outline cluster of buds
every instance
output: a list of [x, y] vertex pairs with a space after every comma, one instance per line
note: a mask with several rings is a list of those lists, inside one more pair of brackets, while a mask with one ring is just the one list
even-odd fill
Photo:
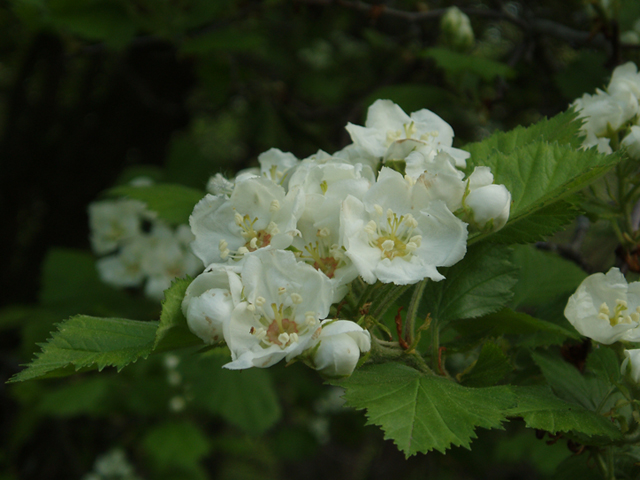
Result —
[[260, 167], [243, 171], [231, 180], [216, 174], [209, 182], [210, 193], [196, 205], [189, 221], [195, 238], [191, 248], [207, 267], [188, 288], [182, 307], [191, 330], [208, 344], [225, 341], [233, 357], [227, 368], [267, 367], [283, 359], [300, 358], [326, 376], [347, 376], [353, 371], [362, 353], [370, 350], [371, 334], [352, 320], [328, 317], [331, 306], [341, 301], [358, 275], [367, 283], [414, 284], [425, 279], [442, 280], [438, 267], [450, 266], [465, 257], [468, 225], [481, 231], [501, 229], [508, 218], [511, 196], [504, 186], [495, 184], [488, 168], [478, 167], [467, 179], [462, 171], [469, 154], [452, 146], [453, 129], [428, 109], [408, 114], [389, 100], [378, 100], [369, 109], [365, 126], [346, 125], [354, 143], [332, 154], [321, 151], [303, 160], [274, 148], [258, 156]]
[[157, 218], [155, 214], [147, 209], [144, 203], [128, 199], [116, 199], [93, 202], [88, 208], [92, 248], [95, 254], [102, 257], [97, 262], [97, 269], [102, 281], [117, 288], [134, 287], [144, 287], [144, 292], [149, 298], [160, 301], [163, 297], [163, 291], [170, 287], [172, 279], [186, 275], [195, 275], [202, 271], [203, 265], [190, 250], [190, 244], [194, 238], [188, 225], [180, 225], [175, 230]]

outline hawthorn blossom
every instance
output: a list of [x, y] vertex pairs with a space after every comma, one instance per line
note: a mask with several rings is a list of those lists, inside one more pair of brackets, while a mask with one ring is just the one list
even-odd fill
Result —
[[297, 261], [292, 252], [280, 250], [261, 250], [246, 257], [241, 273], [245, 300], [239, 303], [232, 311], [230, 320], [223, 326], [224, 336], [232, 356], [232, 361], [223, 367], [230, 369], [243, 369], [253, 367], [268, 367], [285, 358], [290, 360], [304, 351], [316, 331], [320, 326], [320, 319], [327, 317], [333, 296], [331, 284], [327, 276], [305, 263]]
[[502, 228], [507, 222], [509, 217], [511, 201], [511, 194], [504, 185], [499, 185], [493, 184], [493, 176], [489, 167], [480, 166], [475, 168], [473, 173], [468, 177], [468, 194], [463, 200], [465, 210], [467, 214], [465, 220], [472, 226], [480, 231], [496, 231]]
[[443, 150], [451, 155], [455, 160], [458, 167], [465, 168], [465, 159], [469, 157], [468, 153], [452, 147], [454, 133], [451, 126], [434, 113], [426, 109], [419, 110], [408, 115], [397, 105], [389, 100], [378, 100], [369, 107], [364, 127], [349, 123], [346, 128], [355, 144], [375, 157], [383, 157], [393, 142], [403, 139], [417, 139], [429, 144], [436, 150]]
[[629, 373], [631, 379], [636, 383], [640, 383], [640, 349], [634, 349], [626, 350], [625, 348], [624, 352], [625, 358], [621, 366], [621, 372], [624, 374]]
[[195, 207], [190, 218], [190, 225], [196, 240], [192, 243], [193, 251], [205, 265], [242, 260], [245, 254], [264, 248], [284, 249], [288, 247], [297, 233], [296, 224], [303, 211], [304, 205], [304, 196], [299, 194], [299, 189], [293, 189], [286, 193], [283, 187], [274, 183], [267, 178], [253, 177], [237, 183], [231, 196], [207, 194]]
[[313, 347], [311, 347], [311, 359], [317, 371], [327, 377], [344, 377], [352, 374], [362, 353], [368, 352], [371, 347], [371, 340], [370, 333], [351, 320], [326, 320], [322, 322], [322, 327]]
[[340, 211], [343, 200], [350, 194], [361, 199], [375, 181], [374, 175], [370, 168], [361, 164], [353, 165], [333, 160], [322, 164], [304, 163], [293, 174], [290, 180], [290, 187], [299, 187], [305, 195], [305, 210], [297, 225], [300, 235], [294, 239], [293, 245], [297, 250], [299, 259], [308, 263], [329, 277], [334, 288], [334, 302], [339, 302], [347, 292], [347, 285], [359, 275], [350, 259], [346, 256], [340, 240], [339, 230], [340, 226]]
[[570, 298], [564, 312], [565, 316], [580, 334], [604, 344], [611, 344], [619, 340], [632, 341], [640, 341], [640, 330], [638, 326], [640, 322], [640, 282], [635, 282], [628, 284], [623, 274], [616, 268], [611, 268], [606, 275], [602, 273], [596, 273], [586, 278]]
[[233, 309], [239, 304], [242, 298], [242, 285], [240, 277], [233, 267], [219, 265], [215, 265], [196, 277], [187, 289], [182, 304], [182, 310], [190, 330], [207, 344], [212, 344], [223, 340], [224, 324], [230, 320]]
[[91, 203], [88, 208], [91, 233], [90, 237], [93, 250], [96, 254], [101, 255], [113, 252], [125, 241], [129, 240], [141, 234], [141, 220], [153, 218], [153, 214], [147, 210], [144, 203], [136, 200], [124, 199], [115, 200], [107, 200]]
[[437, 281], [444, 278], [437, 270], [437, 266], [450, 266], [461, 260], [466, 252], [467, 229], [466, 224], [453, 215], [443, 200], [431, 199], [426, 185], [383, 166], [376, 183], [361, 200], [349, 194], [343, 203], [340, 221], [342, 243], [348, 256], [353, 262], [364, 280], [372, 285], [377, 279], [385, 283], [412, 284], [427, 278]]

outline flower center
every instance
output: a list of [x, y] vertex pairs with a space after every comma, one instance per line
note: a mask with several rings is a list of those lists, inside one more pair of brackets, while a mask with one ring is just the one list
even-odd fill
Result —
[[303, 249], [307, 252], [300, 255], [300, 258], [313, 266], [317, 270], [321, 271], [329, 278], [333, 278], [337, 269], [346, 265], [345, 256], [342, 249], [338, 245], [334, 244], [329, 246], [329, 238], [331, 234], [329, 228], [325, 227], [317, 231], [316, 235], [319, 240], [314, 243], [307, 244]]
[[636, 312], [628, 313], [628, 308], [626, 300], [616, 299], [616, 305], [613, 312], [611, 312], [607, 304], [603, 302], [599, 309], [598, 318], [602, 320], [607, 321], [613, 326], [620, 324], [628, 324], [640, 322], [640, 306], [636, 308]]
[[[422, 237], [413, 233], [418, 224], [414, 217], [410, 214], [399, 216], [388, 208], [386, 215], [386, 225], [384, 220], [378, 222], [371, 220], [365, 227], [365, 231], [369, 236], [369, 246], [376, 247], [381, 251], [381, 258], [388, 258], [392, 260], [396, 257], [406, 257], [411, 255], [420, 246]], [[382, 207], [375, 205], [374, 207], [379, 217], [382, 217]]]
[[[228, 256], [238, 261], [245, 254], [270, 245], [273, 236], [280, 232], [275, 222], [271, 221], [266, 228], [258, 230], [254, 230], [254, 224], [258, 221], [258, 217], [252, 218], [247, 214], [243, 216], [236, 212], [235, 217], [235, 222], [241, 229], [240, 235], [246, 240], [245, 244], [236, 251], [231, 251], [228, 247], [228, 242], [223, 239], [219, 242], [220, 257], [225, 260]], [[270, 209], [272, 211], [277, 211], [280, 207], [278, 201], [274, 200]]]
[[251, 327], [250, 333], [259, 339], [261, 348], [268, 348], [274, 345], [278, 345], [282, 350], [299, 341], [299, 335], [304, 335], [311, 328], [315, 327], [318, 321], [317, 316], [314, 312], [306, 312], [305, 316], [305, 320], [302, 324], [298, 324], [293, 318], [295, 317], [295, 305], [302, 303], [302, 297], [295, 293], [290, 296], [292, 306], [285, 307], [284, 304], [271, 303], [271, 312], [267, 313], [263, 307], [266, 301], [263, 297], [257, 297], [255, 303], [249, 305], [249, 310], [256, 312], [256, 318], [260, 324], [259, 328]]

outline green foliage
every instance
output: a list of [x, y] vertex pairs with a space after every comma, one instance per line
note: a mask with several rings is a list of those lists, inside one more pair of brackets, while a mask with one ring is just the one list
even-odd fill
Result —
[[203, 430], [186, 419], [182, 421], [168, 421], [156, 426], [148, 432], [142, 440], [142, 446], [147, 454], [151, 457], [154, 463], [160, 471], [173, 468], [199, 471], [199, 462], [211, 450], [211, 445]]
[[100, 318], [83, 315], [77, 315], [59, 324], [57, 332], [53, 332], [51, 338], [42, 346], [42, 350], [26, 368], [11, 378], [10, 382], [26, 381], [30, 379], [69, 375], [81, 369], [94, 368], [101, 370], [106, 366], [114, 366], [119, 370], [128, 364], [141, 358], [145, 358], [151, 353], [158, 323], [115, 318]]
[[165, 297], [162, 306], [162, 311], [158, 328], [156, 334], [154, 346], [154, 351], [172, 350], [197, 345], [201, 345], [202, 341], [190, 331], [181, 309], [181, 305], [187, 288], [193, 279], [188, 278], [174, 280], [170, 288], [164, 292]]
[[505, 64], [490, 59], [472, 55], [467, 55], [442, 48], [434, 47], [426, 50], [422, 53], [425, 57], [434, 59], [437, 65], [449, 74], [472, 73], [478, 76], [488, 82], [493, 80], [497, 77], [512, 78], [517, 74], [512, 68]]
[[513, 252], [512, 260], [519, 268], [519, 279], [514, 289], [514, 295], [510, 304], [515, 307], [539, 305], [553, 300], [561, 296], [573, 293], [582, 281], [586, 278], [587, 274], [575, 264], [553, 253], [542, 251], [530, 246], [516, 246]]
[[148, 186], [133, 186], [127, 185], [114, 187], [109, 192], [110, 195], [119, 196], [123, 196], [141, 201], [147, 204], [149, 209], [157, 213], [159, 218], [172, 225], [188, 224], [189, 217], [196, 203], [204, 197], [205, 193], [196, 189], [175, 184], [155, 184]]
[[533, 386], [525, 387], [512, 387], [517, 396], [517, 406], [509, 410], [509, 416], [517, 416], [522, 417], [528, 427], [543, 430], [551, 433], [575, 431], [590, 436], [606, 437], [610, 440], [616, 440], [622, 438], [619, 429], [606, 418], [574, 403], [564, 401], [555, 396], [548, 387]]
[[471, 246], [464, 259], [452, 267], [439, 269], [446, 279], [440, 282], [428, 282], [419, 308], [420, 317], [424, 318], [428, 314], [440, 321], [447, 321], [465, 318], [474, 318], [497, 310], [504, 306], [512, 295], [511, 290], [516, 282], [516, 269], [510, 261], [510, 250], [506, 248], [484, 244]]
[[260, 369], [251, 369], [239, 372], [222, 368], [229, 360], [228, 351], [225, 349], [221, 351], [214, 350], [184, 360], [181, 369], [186, 380], [190, 385], [194, 403], [212, 413], [222, 417], [231, 424], [236, 426], [247, 432], [254, 434], [259, 434], [264, 432], [280, 419], [282, 413], [274, 387], [268, 370]]
[[345, 398], [348, 406], [367, 410], [368, 424], [379, 425], [384, 430], [386, 439], [392, 439], [407, 457], [419, 453], [426, 453], [434, 449], [444, 453], [450, 446], [462, 446], [469, 448], [476, 427], [489, 428], [500, 428], [506, 417], [506, 410], [513, 405], [515, 396], [505, 387], [496, 387], [477, 389], [464, 387], [446, 378], [425, 375], [411, 368], [394, 363], [377, 365], [366, 365], [359, 369], [349, 379], [336, 383], [346, 389]]
[[571, 330], [547, 321], [533, 317], [524, 313], [508, 309], [504, 309], [498, 312], [492, 313], [479, 318], [454, 321], [452, 325], [455, 330], [465, 336], [486, 338], [504, 335], [519, 336], [517, 343], [530, 346], [538, 346], [560, 344], [567, 340], [580, 338], [578, 333], [570, 326]]
[[483, 346], [477, 361], [461, 374], [458, 377], [461, 384], [468, 387], [486, 387], [495, 385], [510, 372], [514, 369], [498, 344], [486, 342]]

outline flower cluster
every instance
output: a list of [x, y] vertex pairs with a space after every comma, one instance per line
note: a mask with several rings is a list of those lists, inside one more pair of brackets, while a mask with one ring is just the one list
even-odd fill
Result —
[[583, 144], [586, 148], [597, 146], [598, 151], [602, 153], [612, 153], [613, 149], [619, 144], [627, 148], [628, 155], [634, 159], [640, 159], [640, 128], [639, 124], [640, 78], [636, 65], [632, 62], [627, 62], [614, 70], [611, 80], [605, 91], [598, 89], [594, 95], [586, 94], [574, 101], [573, 105], [579, 113], [579, 117], [585, 119], [581, 129], [586, 138]]
[[[619, 342], [640, 342], [640, 282], [628, 283], [618, 268], [611, 268], [606, 274], [596, 273], [586, 278], [570, 298], [564, 312], [565, 316], [580, 334], [606, 345], [610, 345]], [[632, 377], [637, 383], [640, 379], [640, 349], [625, 350], [626, 358], [622, 366], [624, 372], [630, 364]]]
[[233, 357], [227, 368], [267, 367], [283, 359], [290, 360], [299, 356], [326, 376], [347, 376], [353, 371], [362, 353], [370, 350], [370, 333], [351, 320], [327, 319], [331, 305], [341, 301], [358, 275], [367, 283], [414, 284], [426, 278], [437, 281], [444, 278], [437, 268], [456, 264], [466, 254], [467, 227], [485, 231], [497, 230], [507, 222], [511, 198], [504, 185], [494, 185], [490, 169], [479, 166], [467, 179], [462, 171], [470, 154], [453, 147], [453, 129], [428, 109], [408, 114], [389, 100], [378, 100], [369, 109], [365, 126], [346, 125], [354, 143], [332, 154], [321, 151], [303, 160], [274, 148], [258, 156], [260, 167], [242, 171], [233, 180], [217, 175], [208, 182], [210, 193], [196, 205], [189, 221], [195, 238], [191, 248], [208, 268], [189, 285], [182, 307], [191, 330], [208, 344], [225, 340]]
[[100, 277], [105, 283], [117, 287], [140, 287], [144, 284], [145, 294], [152, 299], [161, 300], [164, 292], [170, 285], [173, 278], [188, 275], [195, 275], [202, 271], [202, 264], [189, 248], [194, 236], [186, 224], [173, 229], [157, 218], [142, 202], [126, 199], [96, 201], [88, 206], [91, 234], [91, 242], [94, 253], [104, 256], [97, 261], [97, 267]]

